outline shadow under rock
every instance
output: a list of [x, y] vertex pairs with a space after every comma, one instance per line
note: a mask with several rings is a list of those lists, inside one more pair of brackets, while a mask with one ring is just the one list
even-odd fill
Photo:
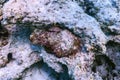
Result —
[[[57, 73], [53, 70], [55, 69], [50, 68], [47, 64], [42, 61], [41, 61], [37, 63], [36, 63], [29, 68], [24, 71], [22, 77], [18, 79], [15, 80], [72, 80], [68, 74], [67, 69], [67, 67], [63, 65], [64, 71], [61, 73]], [[30, 74], [32, 75], [29, 75]]]

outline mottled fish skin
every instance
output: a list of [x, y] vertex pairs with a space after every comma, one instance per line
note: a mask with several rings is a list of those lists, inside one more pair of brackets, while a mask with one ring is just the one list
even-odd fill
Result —
[[54, 54], [58, 57], [63, 57], [73, 54], [77, 53], [80, 49], [80, 39], [67, 30], [63, 30], [58, 27], [53, 27], [47, 30], [36, 30], [31, 34], [30, 39], [34, 44], [39, 44], [44, 46], [47, 51]]

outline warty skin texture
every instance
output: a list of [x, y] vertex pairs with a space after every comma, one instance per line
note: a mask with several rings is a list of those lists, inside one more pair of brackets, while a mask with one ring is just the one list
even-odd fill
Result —
[[51, 27], [53, 28], [49, 28], [48, 30], [39, 30], [37, 29], [31, 34], [30, 39], [34, 44], [39, 44], [44, 46], [47, 51], [54, 54], [58, 57], [63, 57], [73, 54], [77, 53], [80, 49], [80, 39], [67, 30], [63, 30], [57, 27]]

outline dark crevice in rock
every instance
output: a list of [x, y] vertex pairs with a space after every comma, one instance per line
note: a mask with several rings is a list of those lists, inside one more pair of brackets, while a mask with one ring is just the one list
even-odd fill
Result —
[[[74, 80], [72, 79], [71, 78], [68, 73], [68, 69], [65, 65], [61, 64], [63, 68], [63, 72], [59, 73], [55, 72], [55, 70], [50, 67], [45, 63], [43, 61], [39, 61], [41, 62], [38, 62], [32, 65], [28, 68], [23, 71], [23, 75], [20, 75], [22, 76], [18, 79], [14, 79], [17, 80], [24, 80], [25, 77], [27, 77], [26, 74], [28, 71], [29, 70], [33, 69], [34, 68], [38, 68], [38, 72], [41, 68], [42, 70], [43, 71], [46, 73], [46, 71], [48, 75], [49, 73], [49, 77], [54, 78], [54, 80]], [[34, 75], [33, 73], [32, 75]], [[41, 74], [40, 73], [40, 75], [41, 75]], [[38, 75], [38, 77], [39, 77], [39, 76]]]
[[12, 53], [8, 53], [7, 58], [9, 63], [11, 60], [13, 60], [13, 56]]
[[58, 80], [74, 80], [72, 78], [68, 73], [68, 69], [66, 65], [59, 63], [62, 67], [63, 69], [64, 70], [60, 73], [57, 74], [59, 75], [57, 79]]
[[30, 69], [34, 67], [41, 67], [41, 61], [36, 63], [35, 63], [28, 68], [27, 68], [23, 71], [21, 76], [19, 76], [19, 78], [14, 79], [16, 80], [23, 80], [23, 78], [25, 78], [28, 71]]
[[8, 44], [9, 33], [7, 29], [1, 26], [1, 23], [0, 25], [0, 47], [2, 47]]
[[112, 74], [114, 73], [112, 73], [116, 66], [115, 65], [111, 59], [105, 55], [97, 55], [96, 54], [95, 59], [92, 65], [92, 71], [96, 73], [97, 72], [99, 72], [100, 76], [104, 79], [102, 80], [109, 80], [114, 78], [112, 77], [116, 76]]
[[105, 52], [107, 52], [110, 59], [113, 60], [113, 61], [116, 66], [115, 70], [113, 74], [116, 75], [116, 79], [118, 79], [119, 80], [120, 76], [120, 44], [116, 43], [118, 42], [108, 41], [107, 45], [106, 43], [107, 51]]
[[114, 25], [114, 23], [112, 22], [110, 22], [111, 24], [102, 23], [101, 25], [101, 29], [107, 36], [111, 35], [115, 36], [113, 35], [117, 35], [117, 34], [111, 31], [108, 27]]
[[88, 0], [85, 0], [84, 6], [85, 5], [86, 6], [84, 10], [86, 11], [84, 12], [91, 16], [95, 17], [95, 16], [99, 10], [97, 7], [95, 7], [93, 3]]
[[6, 28], [5, 30], [4, 26], [3, 28], [0, 22], [0, 37], [5, 36], [3, 37], [8, 37], [9, 33], [8, 32]]
[[91, 16], [94, 17], [95, 17], [99, 10], [98, 8], [94, 6], [93, 2], [88, 0], [80, 1], [76, 0], [79, 4], [80, 2], [79, 6], [81, 6], [85, 12], [86, 13]]
[[109, 41], [106, 43], [106, 47], [109, 48], [115, 48], [112, 50], [117, 51], [119, 50], [120, 51], [119, 47], [120, 49], [120, 44], [117, 43], [113, 41]]
[[115, 0], [111, 0], [112, 6], [118, 9], [118, 6]]
[[2, 5], [8, 1], [10, 0], [0, 0], [0, 4], [2, 4]]

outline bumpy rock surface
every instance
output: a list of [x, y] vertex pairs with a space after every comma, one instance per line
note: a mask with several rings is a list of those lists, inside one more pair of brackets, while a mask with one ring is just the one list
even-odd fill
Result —
[[[120, 0], [0, 0], [0, 58], [0, 80], [120, 80], [120, 58], [119, 60], [120, 52]], [[50, 27], [59, 23], [60, 28], [56, 27]]]
[[[84, 13], [84, 11], [82, 9], [77, 3], [70, 0], [62, 0], [58, 1], [54, 0], [46, 0], [42, 1], [40, 0], [36, 0], [32, 1], [32, 0], [27, 1], [29, 0], [23, 1], [25, 0], [20, 0], [14, 1], [16, 0], [10, 0], [9, 2], [4, 5], [3, 12], [3, 16], [6, 23], [18, 23], [16, 22], [24, 23], [28, 23], [26, 22], [33, 23], [31, 24], [40, 27], [41, 24], [47, 24], [45, 25], [52, 23], [61, 23], [65, 25], [65, 27], [66, 27], [73, 30], [74, 33], [82, 37], [81, 32], [85, 32], [84, 35], [84, 36], [88, 36], [85, 43], [90, 45], [93, 46], [97, 45], [101, 47], [103, 52], [104, 50], [105, 52], [105, 48], [104, 46], [106, 42], [106, 38], [103, 32], [101, 31], [100, 26], [96, 20], [90, 16]], [[17, 5], [16, 6], [16, 7], [13, 6]], [[96, 43], [95, 44], [95, 45], [92, 44]]]
[[[14, 29], [15, 33], [11, 34], [10, 38], [9, 36], [9, 40], [8, 44], [0, 48], [1, 49], [0, 52], [1, 57], [0, 60], [0, 67], [1, 65], [0, 72], [0, 80], [4, 80], [13, 79], [11, 80], [17, 79], [22, 75], [21, 73], [27, 68], [34, 64], [35, 63], [39, 62], [41, 59], [38, 54], [39, 52], [36, 53], [35, 49], [32, 48], [32, 43], [31, 45], [29, 39], [27, 39], [27, 35], [28, 35], [30, 34], [25, 32], [27, 32], [28, 29], [27, 28], [23, 28], [23, 27], [20, 29], [16, 28], [16, 30], [14, 26]], [[25, 34], [22, 34], [21, 36], [21, 31], [22, 29], [22, 33], [26, 33]]]

